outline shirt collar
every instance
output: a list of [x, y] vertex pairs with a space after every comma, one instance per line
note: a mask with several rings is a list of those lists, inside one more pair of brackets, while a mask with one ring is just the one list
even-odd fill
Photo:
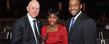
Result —
[[81, 10], [74, 18], [76, 20], [78, 17], [82, 12]]

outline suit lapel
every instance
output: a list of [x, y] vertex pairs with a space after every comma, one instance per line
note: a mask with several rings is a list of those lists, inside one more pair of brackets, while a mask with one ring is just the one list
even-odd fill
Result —
[[82, 17], [83, 14], [80, 14], [80, 17], [79, 15], [75, 22], [73, 26], [74, 27], [71, 27], [70, 31], [70, 35], [71, 35], [75, 36], [76, 32], [76, 30], [79, 30], [77, 29], [80, 24]]
[[24, 29], [25, 27], [24, 32], [24, 36], [26, 40], [33, 40], [34, 38], [34, 37], [33, 33], [32, 28], [29, 21], [27, 16], [24, 17], [24, 23], [25, 21], [24, 25]]
[[31, 25], [27, 16], [25, 18], [25, 22], [26, 28], [27, 28], [32, 31], [32, 29]]
[[70, 17], [67, 21], [67, 29], [68, 27], [67, 31], [69, 32], [70, 31], [69, 28], [71, 18]]
[[37, 24], [39, 33], [38, 37], [37, 35], [39, 43], [43, 42], [42, 41], [41, 34], [40, 35], [41, 31], [41, 28], [42, 24], [40, 20], [39, 19], [35, 19], [37, 20]]
[[78, 26], [82, 20], [83, 14], [81, 13], [78, 17], [74, 23], [73, 27], [70, 28], [74, 30], [76, 30], [73, 28], [77, 27], [78, 27]]
[[39, 32], [40, 34], [41, 28], [41, 23], [39, 19], [37, 19], [37, 23]]

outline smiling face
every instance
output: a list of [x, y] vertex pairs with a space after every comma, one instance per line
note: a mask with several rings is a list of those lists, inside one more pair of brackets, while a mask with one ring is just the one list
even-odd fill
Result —
[[54, 26], [57, 22], [58, 18], [57, 16], [53, 14], [49, 14], [48, 18], [48, 22], [50, 26]]
[[72, 16], [75, 16], [80, 10], [81, 12], [82, 5], [79, 0], [70, 0], [69, 3], [69, 12], [70, 12]]
[[31, 1], [27, 7], [27, 10], [29, 14], [32, 18], [36, 18], [34, 17], [38, 16], [40, 10], [40, 6], [38, 2], [34, 0], [32, 1]]

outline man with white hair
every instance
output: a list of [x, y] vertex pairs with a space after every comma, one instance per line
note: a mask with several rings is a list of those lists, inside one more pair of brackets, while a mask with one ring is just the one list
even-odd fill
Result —
[[[12, 27], [12, 42], [10, 43], [15, 44], [40, 44], [41, 42], [40, 30], [42, 26], [42, 21], [41, 20], [36, 18], [39, 14], [40, 9], [40, 5], [38, 1], [34, 0], [31, 0], [33, 1], [30, 1], [27, 7], [27, 11], [28, 11], [27, 15], [24, 16], [17, 20], [16, 21]], [[35, 22], [34, 23], [34, 21], [35, 21]]]

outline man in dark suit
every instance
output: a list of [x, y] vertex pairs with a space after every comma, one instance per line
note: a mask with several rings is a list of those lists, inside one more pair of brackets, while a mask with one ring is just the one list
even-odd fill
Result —
[[68, 19], [67, 23], [68, 29], [69, 43], [70, 44], [96, 44], [96, 24], [94, 20], [90, 18], [85, 14], [81, 11], [82, 7], [82, 2], [79, 0], [69, 0], [69, 10], [72, 16], [72, 18]]
[[[16, 22], [14, 23], [14, 25], [12, 26], [12, 44], [40, 44], [41, 43], [41, 36], [40, 36], [40, 32], [41, 30], [40, 30], [42, 26], [42, 23], [41, 20], [40, 20], [34, 17], [36, 17], [38, 16], [40, 10], [40, 5], [39, 5], [38, 1], [35, 0], [33, 0], [29, 2], [28, 6], [27, 6], [27, 11], [28, 11], [27, 15], [25, 15], [24, 17], [22, 17], [20, 19], [16, 20]], [[36, 20], [35, 24], [34, 23], [33, 21]], [[35, 27], [37, 28], [35, 29]], [[36, 23], [37, 22], [37, 23]], [[36, 26], [35, 25], [36, 25]]]

